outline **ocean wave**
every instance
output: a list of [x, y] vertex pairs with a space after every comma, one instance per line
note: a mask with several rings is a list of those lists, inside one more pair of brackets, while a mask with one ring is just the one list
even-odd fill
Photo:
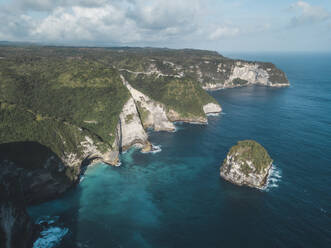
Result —
[[219, 113], [209, 113], [205, 115], [209, 116], [219, 116], [221, 114]]
[[162, 151], [161, 146], [162, 145], [153, 145], [152, 143], [152, 147], [151, 151], [145, 152], [141, 152], [144, 153], [150, 153], [154, 154]]
[[58, 221], [59, 217], [60, 216], [42, 216], [38, 218], [35, 223], [39, 225], [47, 224], [49, 225], [53, 224]]
[[55, 226], [59, 218], [59, 216], [42, 216], [37, 219], [36, 224], [43, 226], [43, 230], [40, 233], [40, 237], [34, 242], [33, 247], [34, 248], [51, 248], [57, 246], [61, 241], [65, 235], [69, 232], [69, 228], [63, 227]]
[[33, 248], [50, 248], [54, 247], [60, 243], [64, 236], [68, 233], [69, 229], [68, 228], [52, 227], [51, 227], [44, 230], [40, 233], [41, 235], [41, 237], [36, 240], [33, 245]]
[[280, 183], [282, 177], [282, 173], [280, 169], [273, 164], [272, 165], [270, 169], [269, 174], [267, 180], [265, 187], [261, 190], [269, 192], [272, 188], [276, 188], [279, 187], [279, 183]]

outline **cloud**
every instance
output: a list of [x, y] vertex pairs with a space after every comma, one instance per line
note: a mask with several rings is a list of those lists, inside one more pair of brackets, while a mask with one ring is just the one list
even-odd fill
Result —
[[108, 2], [105, 0], [69, 0], [71, 1], [63, 0], [14, 0], [13, 5], [17, 8], [24, 11], [32, 10], [33, 11], [51, 11], [59, 7], [70, 7], [74, 6], [93, 7], [99, 7], [104, 5]]
[[291, 5], [290, 9], [291, 9], [301, 14], [292, 18], [290, 22], [290, 27], [294, 27], [316, 23], [322, 22], [330, 18], [331, 14], [326, 10], [323, 7], [310, 5], [309, 3], [303, 1], [299, 1]]
[[217, 28], [209, 35], [209, 39], [212, 40], [217, 40], [222, 38], [233, 37], [239, 35], [240, 31], [241, 30], [237, 27], [222, 26]]
[[[25, 38], [25, 40], [36, 40], [50, 42], [58, 42], [63, 41], [70, 42], [83, 41], [92, 42], [125, 43], [166, 41], [172, 39], [180, 40], [188, 38], [197, 33], [199, 22], [196, 17], [200, 15], [201, 10], [200, 5], [201, 0], [186, 0], [182, 1], [172, 0], [158, 0], [154, 1], [132, 0], [126, 0], [122, 1], [118, 0], [109, 1], [101, 0], [74, 0], [70, 1], [58, 0], [15, 0], [11, 6], [6, 6], [7, 10], [5, 11], [0, 10], [0, 39], [6, 39]], [[43, 13], [42, 15], [34, 14], [36, 13]]]

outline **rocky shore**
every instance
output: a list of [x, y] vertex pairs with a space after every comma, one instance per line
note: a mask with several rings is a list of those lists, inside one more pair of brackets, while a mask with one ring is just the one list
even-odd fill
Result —
[[239, 141], [236, 145], [231, 148], [220, 169], [220, 176], [226, 180], [240, 186], [244, 186], [243, 185], [255, 188], [261, 189], [265, 186], [269, 173], [270, 169], [272, 165], [272, 160], [267, 152], [260, 144], [255, 141], [251, 140], [245, 140], [243, 141]]

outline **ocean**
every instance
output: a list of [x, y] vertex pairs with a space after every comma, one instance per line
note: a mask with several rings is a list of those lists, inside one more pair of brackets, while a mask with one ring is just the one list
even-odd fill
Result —
[[[160, 148], [159, 152], [143, 154], [133, 148], [121, 156], [121, 167], [115, 167], [99, 164], [89, 167], [79, 185], [58, 199], [29, 208], [29, 212], [36, 221], [47, 221], [51, 226], [43, 232], [43, 237], [37, 240], [34, 247], [52, 248], [95, 247], [101, 248], [122, 247], [155, 247], [159, 248], [182, 247], [331, 247], [331, 54], [313, 53], [240, 53], [224, 55], [234, 58], [273, 62], [286, 73], [291, 84], [288, 88], [247, 87], [210, 92], [223, 107], [222, 115], [210, 116], [208, 125], [198, 125], [178, 123], [176, 133], [149, 132], [151, 143]], [[275, 162], [265, 190], [259, 190], [237, 186], [223, 180], [219, 175], [219, 168], [231, 146], [244, 139], [254, 139], [263, 145]]]

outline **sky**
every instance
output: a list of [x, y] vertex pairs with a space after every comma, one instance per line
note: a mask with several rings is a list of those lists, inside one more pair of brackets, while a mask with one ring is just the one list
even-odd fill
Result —
[[0, 40], [34, 42], [50, 44], [90, 46], [144, 46], [178, 48], [193, 48], [223, 51], [331, 51], [331, 0], [230, 0], [102, 0], [0, 0]]

